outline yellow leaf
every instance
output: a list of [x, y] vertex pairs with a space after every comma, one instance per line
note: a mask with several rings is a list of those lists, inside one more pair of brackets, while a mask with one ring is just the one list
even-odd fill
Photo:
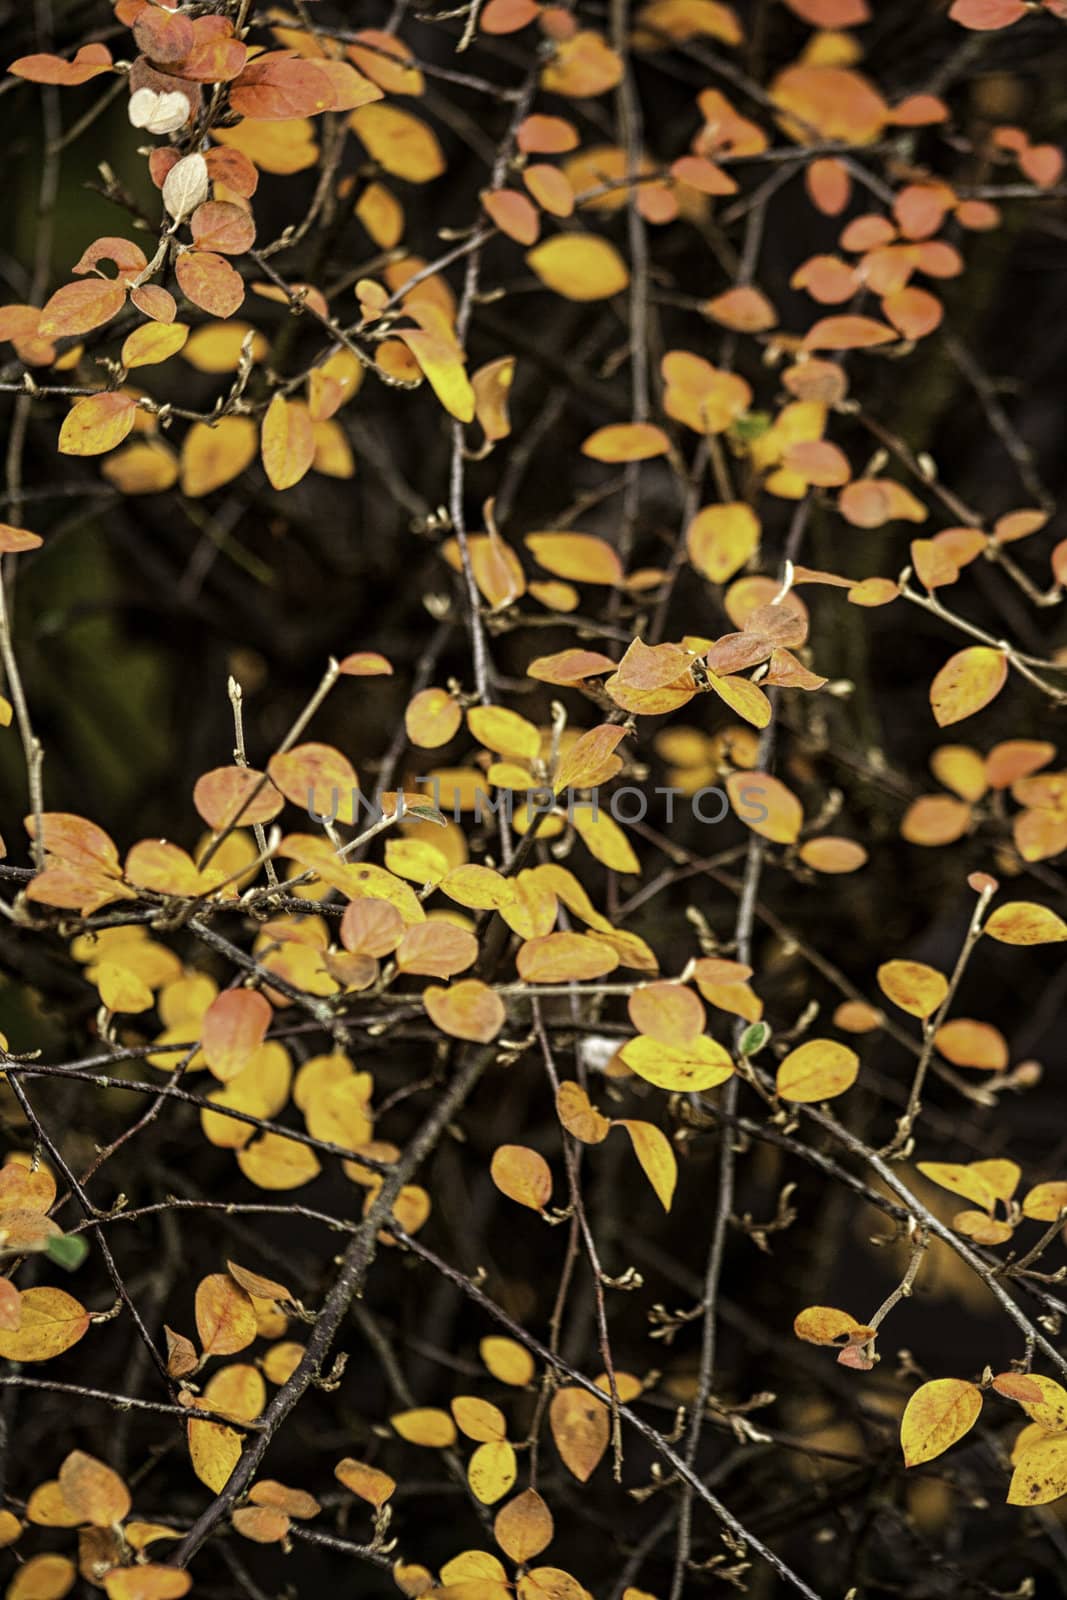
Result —
[[1067, 940], [1067, 924], [1048, 908], [1031, 902], [1011, 902], [997, 908], [986, 921], [983, 931], [999, 942], [1012, 945], [1026, 946]]
[[60, 1600], [72, 1589], [77, 1573], [74, 1563], [66, 1557], [56, 1554], [41, 1554], [32, 1557], [17, 1568], [13, 1577], [6, 1590], [5, 1600]]
[[924, 1020], [940, 1007], [948, 992], [948, 983], [943, 974], [923, 963], [903, 960], [896, 960], [884, 964], [877, 969], [879, 986], [889, 999], [909, 1014]]
[[204, 1408], [217, 1412], [229, 1421], [248, 1422], [258, 1418], [266, 1405], [266, 1384], [258, 1368], [246, 1363], [234, 1363], [221, 1369], [213, 1375], [205, 1387], [202, 1402]]
[[839, 1347], [856, 1339], [870, 1336], [871, 1330], [858, 1323], [849, 1313], [832, 1307], [812, 1306], [800, 1311], [794, 1321], [794, 1333], [798, 1338], [818, 1345]]
[[1036, 1185], [1025, 1197], [1022, 1208], [1024, 1217], [1048, 1222], [1055, 1220], [1067, 1207], [1067, 1182], [1053, 1181]]
[[605, 540], [591, 535], [549, 532], [537, 532], [527, 536], [525, 542], [538, 564], [557, 577], [578, 582], [615, 586], [623, 581], [622, 565], [616, 552]]
[[624, 1046], [620, 1053], [623, 1063], [639, 1076], [661, 1088], [676, 1092], [700, 1092], [725, 1082], [734, 1072], [732, 1060], [722, 1045], [703, 1034], [683, 1046], [664, 1044], [640, 1034]]
[[519, 714], [499, 706], [471, 706], [467, 712], [468, 726], [473, 736], [488, 749], [507, 760], [528, 765], [538, 759], [541, 746], [541, 736], [537, 727]]
[[517, 1475], [517, 1459], [512, 1445], [504, 1439], [482, 1443], [472, 1456], [468, 1465], [468, 1480], [472, 1491], [480, 1503], [488, 1505], [496, 1503], [513, 1488]]
[[16, 1330], [0, 1329], [0, 1357], [17, 1362], [44, 1361], [62, 1354], [81, 1339], [89, 1327], [89, 1316], [79, 1302], [61, 1290], [49, 1287], [32, 1287], [20, 1293], [20, 1324]]
[[241, 1457], [243, 1440], [239, 1433], [224, 1424], [191, 1419], [188, 1424], [188, 1443], [193, 1469], [198, 1479], [216, 1494], [221, 1492]]
[[462, 353], [448, 340], [420, 329], [398, 329], [396, 335], [409, 350], [445, 410], [463, 423], [471, 423], [475, 414], [475, 394], [466, 373]]
[[580, 805], [573, 807], [572, 821], [575, 831], [595, 858], [614, 871], [635, 876], [641, 874], [641, 864], [623, 830], [606, 811]]
[[247, 417], [223, 417], [216, 424], [194, 423], [186, 434], [181, 451], [181, 491], [190, 498], [200, 498], [231, 481], [247, 468], [255, 458], [257, 447], [257, 432], [254, 422]]
[[731, 502], [703, 508], [688, 526], [686, 536], [689, 559], [699, 572], [712, 583], [724, 583], [734, 576], [757, 551], [760, 539], [760, 522], [747, 502]]
[[932, 1182], [992, 1212], [998, 1199], [1009, 1201], [1022, 1175], [1016, 1163], [999, 1159], [968, 1164], [928, 1162], [917, 1162], [917, 1169]]
[[964, 1380], [950, 1378], [932, 1380], [922, 1385], [909, 1399], [901, 1422], [900, 1437], [906, 1466], [911, 1467], [936, 1458], [966, 1434], [976, 1422], [982, 1407], [982, 1393], [975, 1385]]
[[483, 365], [471, 375], [471, 384], [475, 398], [475, 411], [488, 443], [496, 443], [510, 434], [511, 426], [508, 410], [508, 399], [514, 376], [516, 362], [514, 356], [503, 356]]
[[995, 1376], [993, 1386], [999, 1394], [1016, 1401], [1031, 1420], [1051, 1432], [1060, 1433], [1067, 1431], [1067, 1391], [1056, 1380], [1034, 1373], [1008, 1372]]
[[581, 447], [582, 454], [600, 462], [612, 464], [641, 461], [668, 453], [670, 448], [669, 440], [663, 430], [653, 424], [636, 422], [602, 427], [585, 439]]
[[453, 1398], [450, 1404], [452, 1413], [458, 1427], [467, 1437], [481, 1443], [503, 1440], [506, 1436], [506, 1419], [498, 1407], [489, 1402], [474, 1396], [461, 1395]]
[[153, 439], [132, 442], [109, 456], [101, 465], [102, 476], [123, 494], [140, 495], [164, 492], [173, 486], [179, 476], [179, 461], [173, 450], [161, 440]]
[[782, 1061], [777, 1071], [776, 1090], [781, 1097], [800, 1103], [812, 1103], [837, 1096], [851, 1087], [859, 1072], [859, 1058], [853, 1050], [833, 1040], [813, 1039], [791, 1051]]
[[93, 975], [103, 1004], [109, 1011], [134, 1014], [151, 1009], [154, 1002], [151, 989], [132, 971], [115, 961], [104, 961], [93, 969]]
[[479, 1353], [491, 1375], [498, 1381], [514, 1387], [525, 1387], [532, 1382], [535, 1372], [535, 1364], [532, 1356], [522, 1345], [511, 1339], [501, 1336], [487, 1336], [479, 1343]]
[[452, 1419], [447, 1412], [437, 1408], [416, 1408], [392, 1415], [389, 1420], [395, 1431], [409, 1443], [432, 1448], [448, 1448], [456, 1442], [456, 1429]]
[[262, 361], [269, 352], [269, 344], [264, 335], [247, 322], [230, 321], [209, 321], [192, 330], [182, 347], [182, 358], [197, 370], [205, 373], [218, 374], [236, 371], [246, 339], [254, 361]]
[[163, 362], [183, 348], [189, 336], [189, 326], [177, 322], [168, 324], [153, 322], [134, 329], [125, 340], [120, 355], [122, 366], [131, 368]]
[[311, 466], [315, 451], [314, 429], [307, 406], [301, 402], [289, 401], [280, 393], [276, 393], [262, 418], [261, 453], [264, 469], [273, 488], [280, 491], [293, 486], [303, 478]]
[[349, 126], [365, 146], [372, 159], [391, 175], [412, 183], [425, 183], [444, 173], [446, 162], [434, 131], [419, 118], [391, 104], [379, 102], [359, 107], [349, 115]]
[[322, 1168], [313, 1150], [303, 1144], [275, 1133], [265, 1133], [262, 1137], [238, 1152], [237, 1161], [245, 1177], [260, 1188], [271, 1190], [288, 1190], [312, 1181]]
[[597, 235], [572, 232], [551, 237], [527, 252], [527, 263], [547, 288], [569, 300], [586, 302], [609, 298], [625, 289], [629, 282], [629, 273], [625, 262], [613, 244]]
[[664, 1210], [670, 1211], [677, 1180], [677, 1163], [671, 1143], [663, 1132], [655, 1125], [644, 1121], [621, 1120], [614, 1125], [625, 1128], [630, 1138], [636, 1155]]
[[1055, 1434], [1034, 1444], [1019, 1455], [1008, 1490], [1007, 1503], [1013, 1505], [1042, 1505], [1057, 1500], [1067, 1493], [1067, 1435]]

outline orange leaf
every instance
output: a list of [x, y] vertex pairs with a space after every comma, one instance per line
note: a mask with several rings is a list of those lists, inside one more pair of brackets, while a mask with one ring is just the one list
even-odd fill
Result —
[[196, 1326], [205, 1356], [230, 1355], [246, 1348], [256, 1337], [258, 1331], [254, 1307], [250, 1296], [227, 1274], [213, 1274], [204, 1278], [197, 1287], [195, 1301]]
[[260, 993], [247, 989], [231, 989], [220, 994], [210, 1005], [201, 1023], [201, 1044], [204, 1057], [216, 1078], [225, 1083], [242, 1071], [263, 1041], [273, 1016], [269, 1002]]
[[330, 78], [312, 62], [292, 58], [288, 52], [268, 52], [251, 61], [232, 84], [229, 93], [231, 108], [243, 116], [260, 121], [284, 121], [317, 114], [333, 107], [334, 89]]
[[191, 216], [189, 225], [196, 247], [202, 251], [215, 251], [225, 255], [242, 253], [251, 248], [255, 239], [255, 224], [249, 211], [230, 202], [208, 201], [200, 205]]
[[65, 418], [60, 430], [58, 448], [62, 454], [88, 456], [106, 453], [121, 444], [133, 428], [138, 407], [132, 396], [119, 392], [106, 392], [77, 401]]
[[1007, 678], [1008, 664], [1004, 652], [985, 646], [975, 646], [964, 649], [950, 658], [936, 675], [930, 690], [930, 701], [938, 726], [944, 727], [965, 719], [983, 709], [999, 694]]
[[176, 278], [185, 296], [196, 305], [214, 316], [227, 319], [242, 306], [245, 294], [243, 280], [223, 256], [209, 251], [189, 250], [179, 255], [175, 268]]
[[422, 996], [424, 1006], [431, 1019], [441, 1031], [453, 1037], [487, 1044], [498, 1035], [506, 1020], [505, 1008], [498, 995], [480, 980], [468, 979], [446, 988], [429, 985]]
[[12, 63], [8, 70], [14, 75], [29, 81], [60, 86], [74, 86], [82, 84], [103, 72], [110, 70], [112, 63], [111, 53], [104, 44], [95, 43], [80, 47], [71, 63], [53, 54], [42, 53], [21, 57]]
[[493, 1154], [490, 1171], [493, 1182], [503, 1194], [517, 1203], [539, 1212], [546, 1206], [552, 1194], [552, 1174], [548, 1164], [538, 1152], [524, 1146], [502, 1145]]
[[38, 336], [47, 338], [81, 334], [107, 323], [124, 307], [127, 287], [123, 281], [94, 277], [65, 285], [53, 294], [42, 309], [37, 327]]
[[480, 198], [483, 208], [496, 227], [503, 233], [517, 242], [526, 246], [535, 245], [540, 233], [540, 219], [536, 208], [527, 197], [514, 190], [504, 188], [493, 191], [483, 191]]
[[733, 330], [749, 333], [762, 332], [774, 327], [779, 320], [772, 303], [759, 291], [749, 285], [731, 289], [703, 303], [702, 309], [705, 314], [721, 325]]
[[820, 319], [804, 337], [803, 344], [806, 349], [846, 350], [872, 347], [893, 341], [896, 337], [894, 330], [870, 318], [853, 315], [844, 315]]

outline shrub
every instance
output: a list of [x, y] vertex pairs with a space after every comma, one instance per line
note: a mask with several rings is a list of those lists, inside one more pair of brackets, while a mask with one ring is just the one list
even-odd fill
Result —
[[0, 610], [6, 792], [0, 1310], [0, 1527], [12, 1600], [60, 1600], [80, 1578], [115, 1600], [333, 1590], [473, 1600], [677, 1600], [681, 1593], [1058, 1594], [1067, 1488], [1067, 1360], [1061, 1330], [1067, 1167], [1044, 1056], [1061, 1054], [1067, 775], [1057, 768], [1067, 542], [1057, 524], [1064, 23], [1062, 0], [956, 0], [950, 7], [844, 0], [644, 0], [601, 7], [486, 0], [455, 9], [101, 0], [35, 8], [18, 21], [3, 105], [16, 242], [0, 263], [7, 437]]

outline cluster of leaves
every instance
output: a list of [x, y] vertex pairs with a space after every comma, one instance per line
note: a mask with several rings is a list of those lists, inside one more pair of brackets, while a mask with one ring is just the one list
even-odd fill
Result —
[[[1010, 1103], [1026, 1106], [1045, 1074], [1018, 1039], [1015, 992], [1066, 939], [1067, 787], [1051, 715], [1067, 701], [1067, 646], [1040, 628], [1067, 594], [1067, 545], [1031, 449], [955, 327], [1013, 234], [1064, 198], [1062, 149], [1010, 86], [1018, 50], [1063, 63], [1062, 0], [956, 0], [914, 25], [922, 69], [893, 55], [891, 12], [859, 0], [642, 0], [609, 8], [506, 0], [353, 19], [340, 4], [99, 0], [90, 39], [38, 11], [36, 46], [9, 63], [11, 97], [44, 113], [36, 235], [0, 312], [11, 420], [0, 544], [0, 725], [20, 758], [25, 842], [1, 870], [20, 1001], [2, 1055], [5, 1162], [0, 1168], [0, 1545], [12, 1553], [8, 1600], [62, 1600], [79, 1580], [117, 1600], [265, 1591], [283, 1554], [299, 1588], [352, 1581], [441, 1600], [640, 1600], [776, 1580], [785, 1592], [899, 1591], [951, 1551], [954, 1593], [1034, 1592], [1014, 1534], [963, 1561], [942, 1530], [994, 1498], [1021, 1509], [1067, 1499], [1067, 1391], [1057, 1267], [1067, 1209], [1062, 1147], [1004, 1150]], [[199, 539], [174, 591], [191, 616], [212, 564], [226, 565], [209, 618], [227, 653], [203, 736], [168, 758], [165, 838], [53, 789], [22, 592], [64, 552], [62, 495], [98, 496], [150, 571], [149, 530]], [[931, 455], [917, 397], [945, 358], [970, 377], [999, 466], [996, 490], [964, 496]], [[939, 1348], [921, 1318], [892, 1375], [878, 1365], [905, 1300], [970, 1290], [991, 1303], [1000, 1335]], [[115, 229], [83, 237], [59, 198], [61, 158], [122, 101], [98, 192]], [[859, 1215], [853, 1305], [889, 1259], [888, 1290], [867, 1318], [810, 1299], [834, 1278], [812, 1241], [840, 1199]], [[241, 635], [275, 578], [265, 540], [311, 550], [338, 525], [333, 611], [295, 564], [283, 622]], [[744, 1348], [724, 1358], [727, 1327], [773, 1366], [775, 1390], [755, 1389]], [[892, 677], [915, 644], [922, 698], [894, 706]], [[894, 766], [871, 727], [923, 728]], [[289, 673], [301, 628], [314, 638], [315, 687]], [[1023, 1537], [1061, 1561], [1059, 1523], [1043, 1515]], [[789, 1328], [848, 1370], [799, 1364]], [[866, 642], [891, 636], [894, 671], [873, 671]], [[355, 558], [378, 584], [373, 604], [351, 596]], [[939, 905], [909, 891], [940, 860]], [[882, 1532], [905, 1510], [912, 1554]], [[811, 1271], [784, 1268], [791, 1228]], [[929, 743], [969, 721], [975, 744]], [[704, 1433], [735, 1442], [721, 1466]]]

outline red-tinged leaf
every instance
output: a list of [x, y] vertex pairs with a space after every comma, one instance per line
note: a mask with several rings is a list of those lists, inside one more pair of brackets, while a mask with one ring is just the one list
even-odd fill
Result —
[[727, 291], [703, 303], [702, 308], [703, 313], [719, 324], [735, 331], [750, 333], [762, 332], [774, 327], [778, 321], [778, 316], [772, 304], [763, 293], [751, 286], [740, 286]]
[[74, 86], [82, 84], [101, 73], [111, 70], [113, 57], [104, 44], [88, 44], [79, 49], [71, 63], [58, 56], [45, 53], [31, 55], [19, 58], [11, 64], [8, 70], [14, 75], [29, 81], [60, 86]]
[[1018, 162], [1020, 169], [1033, 183], [1043, 188], [1050, 188], [1060, 181], [1064, 168], [1064, 156], [1059, 148], [1050, 144], [1031, 145], [1019, 153]]
[[224, 1083], [237, 1076], [263, 1042], [273, 1014], [269, 1003], [260, 993], [247, 989], [231, 989], [220, 994], [212, 1003], [205, 1014], [201, 1026], [201, 1045], [203, 1054], [213, 1074]]
[[347, 62], [329, 59], [315, 61], [316, 70], [327, 78], [331, 86], [332, 98], [330, 109], [337, 112], [348, 112], [383, 98], [382, 90]]
[[0, 341], [10, 341], [16, 343], [35, 340], [41, 313], [40, 308], [22, 304], [14, 304], [0, 307]]
[[67, 284], [53, 294], [42, 309], [37, 329], [38, 337], [51, 338], [82, 334], [107, 323], [124, 307], [127, 287], [120, 281], [94, 278]]
[[172, 323], [176, 318], [177, 306], [173, 296], [165, 289], [155, 284], [147, 284], [130, 290], [130, 300], [143, 314], [155, 321], [162, 323]]
[[329, 76], [310, 61], [297, 59], [284, 52], [270, 52], [256, 58], [246, 66], [230, 90], [230, 104], [241, 116], [260, 121], [285, 121], [314, 115], [333, 107], [334, 88]]
[[866, 0], [784, 0], [790, 11], [815, 28], [831, 30], [843, 29], [861, 25], [870, 20], [870, 11]]
[[173, 67], [187, 55], [194, 45], [195, 36], [192, 22], [184, 14], [149, 5], [141, 11], [133, 27], [133, 35], [138, 48], [150, 61], [163, 67]]
[[853, 315], [844, 315], [820, 319], [804, 337], [804, 348], [811, 350], [847, 350], [873, 347], [894, 341], [897, 336], [893, 329], [871, 318]]
[[21, 1321], [21, 1301], [19, 1292], [8, 1278], [2, 1278], [0, 1282], [0, 1330], [12, 1332], [19, 1329]]
[[1012, 25], [1026, 14], [1027, 8], [1022, 0], [954, 0], [948, 15], [963, 27], [978, 31], [992, 31]]
[[482, 191], [481, 200], [483, 208], [494, 224], [501, 232], [523, 245], [530, 246], [536, 242], [540, 234], [540, 219], [536, 208], [528, 198], [514, 190], [504, 188], [493, 191]]
[[737, 193], [738, 186], [734, 179], [718, 164], [703, 156], [689, 155], [676, 159], [669, 170], [675, 179], [707, 195], [719, 196]]
[[234, 825], [251, 826], [273, 820], [283, 808], [284, 799], [265, 775], [251, 768], [233, 766], [215, 769], [202, 775], [197, 781], [193, 793], [193, 801], [198, 813], [211, 828], [218, 831]]
[[359, 677], [393, 675], [393, 667], [385, 657], [375, 652], [354, 652], [339, 661], [339, 670], [341, 674]]
[[263, 418], [261, 437], [261, 453], [264, 469], [273, 488], [280, 491], [293, 486], [303, 478], [311, 466], [315, 450], [314, 426], [306, 405], [288, 400], [281, 394], [275, 394]]
[[519, 31], [538, 18], [541, 9], [533, 0], [491, 0], [479, 14], [478, 24], [481, 31], [491, 36], [503, 36]]
[[604, 724], [582, 735], [562, 757], [556, 773], [553, 787], [556, 794], [567, 788], [585, 789], [595, 787], [607, 781], [621, 769], [622, 761], [613, 751], [625, 736], [625, 728], [612, 724]]
[[[195, 82], [215, 84], [230, 82], [237, 78], [244, 69], [248, 55], [247, 46], [232, 36], [217, 34], [207, 37], [197, 37], [192, 48], [180, 63], [177, 70], [182, 78]], [[222, 19], [200, 17], [193, 22], [194, 34], [198, 34], [203, 23]]]
[[617, 665], [611, 658], [598, 652], [576, 648], [562, 651], [554, 655], [535, 658], [527, 667], [527, 675], [544, 682], [565, 685], [577, 684], [589, 677], [613, 671]]
[[228, 189], [243, 198], [249, 198], [255, 193], [259, 179], [258, 170], [249, 158], [240, 150], [221, 147], [216, 147], [205, 152], [205, 159], [212, 182], [224, 184]]
[[71, 270], [77, 277], [95, 271], [101, 261], [111, 262], [115, 267], [119, 278], [128, 279], [135, 276], [147, 266], [147, 260], [140, 246], [134, 242], [118, 236], [102, 236], [94, 241], [83, 253]]
[[906, 97], [893, 108], [891, 119], [895, 126], [916, 127], [934, 125], [948, 120], [949, 111], [944, 101], [931, 94], [918, 93]]
[[195, 243], [199, 250], [220, 252], [225, 255], [241, 254], [250, 249], [255, 241], [255, 224], [250, 212], [230, 202], [209, 201], [200, 205], [190, 219], [190, 229]]
[[177, 280], [183, 292], [192, 303], [219, 318], [228, 318], [241, 307], [245, 296], [244, 284], [240, 276], [223, 256], [211, 252], [190, 250], [179, 256], [175, 269]]
[[132, 430], [138, 407], [133, 398], [121, 392], [108, 392], [78, 400], [64, 420], [60, 431], [58, 447], [60, 453], [86, 456], [106, 453], [120, 445]]
[[805, 174], [805, 184], [808, 194], [817, 210], [828, 216], [838, 216], [847, 206], [851, 194], [852, 180], [848, 168], [837, 157], [824, 157], [813, 161], [807, 168]]

